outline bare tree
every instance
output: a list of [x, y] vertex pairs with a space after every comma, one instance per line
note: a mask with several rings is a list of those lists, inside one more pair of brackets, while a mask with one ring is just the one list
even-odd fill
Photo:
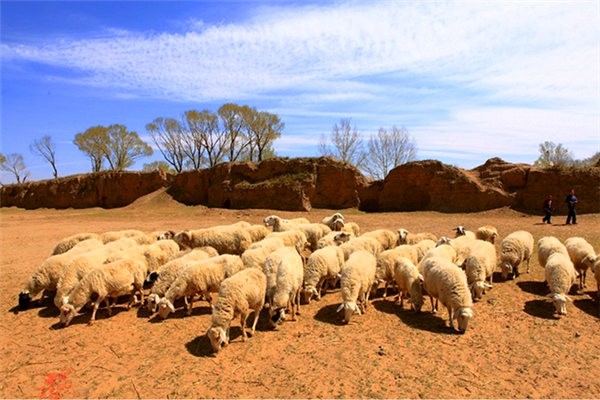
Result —
[[180, 122], [171, 118], [156, 118], [153, 122], [146, 125], [146, 129], [150, 134], [153, 141], [163, 156], [166, 162], [178, 173], [183, 170], [186, 155], [183, 149], [183, 128]]
[[285, 125], [277, 115], [266, 112], [259, 112], [254, 108], [248, 109], [244, 116], [245, 126], [249, 140], [248, 159], [251, 161], [262, 161], [267, 154], [274, 154], [273, 147], [273, 142], [281, 136], [281, 133]]
[[207, 110], [199, 111], [193, 110], [185, 111], [185, 121], [190, 134], [191, 141], [198, 149], [202, 158], [199, 163], [198, 168], [206, 165], [211, 168], [222, 161], [224, 154], [227, 141], [227, 137], [224, 131], [219, 130], [217, 115]]
[[24, 183], [29, 176], [29, 172], [26, 168], [22, 155], [17, 153], [11, 153], [5, 156], [0, 154], [0, 169], [13, 174], [18, 184]]
[[356, 127], [351, 125], [351, 119], [341, 119], [339, 124], [334, 124], [329, 140], [330, 144], [327, 143], [327, 139], [322, 135], [319, 147], [321, 155], [334, 157], [344, 162], [351, 164], [360, 169], [364, 167], [365, 153], [363, 150], [363, 142], [360, 134]]
[[247, 106], [241, 106], [232, 103], [228, 103], [221, 106], [217, 112], [220, 120], [223, 131], [227, 138], [227, 151], [228, 161], [232, 162], [238, 160], [240, 156], [246, 149], [249, 145], [249, 140], [244, 134], [244, 120], [243, 116], [246, 111], [247, 113]]
[[399, 128], [394, 125], [390, 131], [384, 128], [380, 128], [377, 134], [370, 137], [367, 147], [367, 152], [365, 155], [364, 169], [366, 173], [375, 179], [384, 179], [391, 169], [397, 166], [416, 159], [416, 147], [415, 142], [404, 127]]
[[550, 167], [556, 167], [560, 168], [569, 166], [573, 164], [573, 157], [570, 151], [561, 144], [556, 144], [551, 141], [545, 141], [539, 145], [540, 156], [534, 163], [534, 165], [547, 168]]
[[35, 154], [40, 156], [46, 160], [52, 166], [54, 179], [58, 179], [58, 170], [57, 172], [55, 153], [56, 155], [56, 149], [55, 145], [52, 141], [50, 136], [46, 135], [40, 139], [36, 139], [30, 146], [30, 151]]

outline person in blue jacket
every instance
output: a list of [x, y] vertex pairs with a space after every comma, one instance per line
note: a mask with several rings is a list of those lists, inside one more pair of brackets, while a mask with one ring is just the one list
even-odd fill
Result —
[[575, 190], [571, 189], [570, 193], [566, 196], [565, 202], [567, 203], [568, 211], [566, 223], [567, 225], [571, 223], [572, 222], [573, 224], [577, 224], [576, 219], [576, 205], [578, 201], [576, 196], [575, 195]]

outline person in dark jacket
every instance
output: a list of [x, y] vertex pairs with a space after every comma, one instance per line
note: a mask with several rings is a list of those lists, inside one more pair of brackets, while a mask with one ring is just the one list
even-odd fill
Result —
[[545, 214], [542, 220], [544, 224], [545, 223], [551, 224], [551, 220], [552, 212], [554, 211], [552, 195], [548, 195], [543, 204], [543, 210]]
[[570, 193], [567, 195], [565, 201], [567, 204], [568, 209], [568, 213], [566, 223], [567, 225], [571, 223], [572, 222], [573, 224], [577, 224], [576, 219], [576, 212], [575, 208], [578, 201], [576, 196], [575, 195], [575, 190], [571, 189]]

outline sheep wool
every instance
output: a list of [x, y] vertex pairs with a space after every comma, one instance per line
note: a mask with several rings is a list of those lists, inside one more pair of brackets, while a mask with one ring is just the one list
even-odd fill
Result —
[[494, 244], [496, 239], [498, 235], [497, 229], [493, 226], [489, 225], [487, 225], [479, 227], [475, 233], [475, 238], [481, 240], [489, 242], [493, 244]]
[[340, 281], [342, 302], [337, 309], [337, 312], [344, 310], [344, 315], [343, 319], [345, 323], [349, 323], [354, 314], [360, 314], [366, 311], [370, 294], [375, 282], [375, 278], [377, 259], [372, 253], [364, 250], [357, 250], [351, 254], [345, 263], [342, 268]]
[[511, 233], [502, 240], [500, 247], [500, 264], [503, 279], [507, 279], [509, 276], [513, 278], [518, 277], [520, 273], [519, 266], [527, 261], [527, 274], [530, 270], [530, 259], [533, 252], [534, 240], [532, 234], [527, 231], [520, 230]]
[[341, 270], [344, 260], [344, 255], [342, 250], [336, 245], [321, 248], [312, 253], [308, 258], [304, 272], [304, 290], [305, 302], [310, 303], [313, 296], [320, 300], [323, 285], [327, 280], [336, 281]]
[[277, 271], [275, 281], [275, 287], [269, 295], [270, 299], [270, 306], [269, 310], [271, 326], [275, 326], [278, 322], [285, 320], [285, 310], [289, 308], [292, 322], [296, 320], [296, 315], [299, 315], [300, 297], [302, 287], [304, 271], [302, 258], [294, 248], [289, 247], [285, 247], [274, 251], [279, 253], [278, 257], [270, 259], [266, 263], [275, 261], [280, 264], [275, 268]]
[[415, 264], [409, 259], [405, 257], [400, 257], [396, 259], [394, 266], [394, 277], [398, 290], [397, 302], [403, 307], [403, 299], [408, 296], [412, 309], [417, 312], [420, 312], [423, 304], [423, 293], [422, 289], [423, 283], [423, 276], [419, 272]]
[[371, 253], [375, 257], [379, 255], [384, 249], [380, 242], [376, 239], [371, 237], [362, 236], [351, 239], [345, 243], [341, 244], [340, 247], [344, 253], [345, 260], [348, 260], [351, 254], [357, 251], [361, 250], [365, 250]]
[[411, 233], [407, 230], [403, 228], [398, 229], [398, 245], [407, 244], [415, 244], [421, 241], [426, 240], [430, 240], [435, 241], [439, 240], [435, 234], [429, 232]]
[[415, 248], [417, 255], [417, 262], [420, 262], [428, 251], [433, 248], [436, 247], [436, 241], [430, 239], [426, 239], [420, 241], [415, 244], [411, 245]]
[[392, 249], [397, 245], [398, 241], [398, 236], [395, 232], [388, 229], [377, 229], [377, 230], [366, 232], [360, 236], [365, 237], [370, 237], [376, 239], [380, 243], [384, 250]]
[[175, 312], [174, 301], [180, 298], [189, 299], [189, 304], [186, 300], [187, 315], [191, 315], [193, 307], [193, 296], [197, 294], [203, 295], [212, 309], [212, 298], [210, 293], [215, 293], [219, 291], [219, 287], [222, 281], [243, 269], [243, 262], [239, 256], [231, 255], [222, 255], [191, 263], [180, 272], [163, 297], [158, 302], [158, 313], [161, 318], [165, 319], [171, 312]]
[[247, 341], [246, 322], [250, 312], [254, 311], [254, 319], [250, 335], [254, 335], [256, 326], [260, 312], [263, 307], [266, 293], [266, 278], [262, 271], [253, 268], [242, 270], [223, 281], [220, 287], [217, 301], [212, 311], [211, 320], [211, 327], [207, 330], [207, 335], [214, 351], [219, 352], [223, 346], [228, 345], [230, 339], [229, 330], [230, 332], [231, 321], [239, 315], [243, 341]]
[[[458, 331], [463, 333], [467, 330], [469, 321], [474, 315], [472, 308], [472, 300], [466, 277], [463, 271], [458, 267], [446, 259], [433, 257], [426, 261], [432, 264], [424, 276], [424, 288], [430, 296], [433, 311], [437, 312], [437, 300], [441, 301], [448, 311], [450, 327], [455, 330], [454, 319], [458, 322]], [[433, 298], [437, 299], [434, 307]]]
[[538, 259], [539, 263], [541, 267], [545, 267], [548, 257], [553, 254], [557, 252], [563, 254], [568, 258], [569, 256], [568, 252], [565, 246], [560, 241], [560, 240], [553, 236], [547, 236], [539, 239], [537, 243]]
[[576, 281], [577, 277], [577, 273], [571, 261], [568, 256], [560, 252], [554, 252], [548, 257], [544, 267], [545, 271], [545, 278], [551, 293], [546, 296], [554, 305], [557, 313], [560, 315], [567, 315], [566, 303], [572, 299], [567, 295], [571, 288]]
[[413, 246], [404, 244], [382, 252], [377, 256], [376, 279], [377, 284], [384, 283], [384, 289], [383, 298], [387, 298], [387, 291], [390, 284], [395, 284], [394, 270], [395, 266], [395, 261], [400, 257], [407, 257], [413, 264], [417, 264], [417, 252]]
[[85, 240], [92, 239], [100, 240], [100, 235], [93, 233], [78, 233], [62, 239], [54, 247], [51, 255], [55, 255], [62, 254], [74, 247], [78, 243]]
[[[476, 301], [480, 300], [487, 289], [492, 289], [493, 274], [496, 264], [496, 250], [494, 245], [487, 241], [478, 240], [472, 249], [470, 254], [465, 260], [464, 265], [464, 269], [467, 277], [467, 281], [471, 290], [472, 299]], [[488, 278], [490, 283], [485, 282]]]
[[99, 306], [102, 302], [106, 301], [108, 309], [108, 315], [112, 315], [110, 298], [116, 298], [120, 296], [130, 294], [131, 298], [130, 302], [127, 307], [135, 303], [135, 293], [140, 293], [142, 303], [144, 298], [143, 289], [143, 284], [145, 277], [145, 266], [141, 260], [123, 259], [97, 267], [84, 276], [71, 292], [66, 302], [60, 307], [60, 321], [64, 326], [68, 325], [83, 306], [92, 300], [94, 295], [96, 297], [93, 301], [93, 309], [89, 324], [90, 326], [94, 323], [97, 310]]
[[584, 290], [587, 270], [593, 266], [597, 259], [597, 256], [592, 245], [587, 242], [583, 237], [570, 237], [564, 243], [570, 258], [573, 263], [576, 270], [579, 274], [579, 288]]
[[96, 239], [87, 239], [76, 244], [69, 250], [64, 253], [48, 257], [33, 273], [21, 291], [18, 298], [19, 308], [23, 310], [28, 308], [33, 298], [43, 291], [55, 291], [61, 275], [75, 257], [103, 246], [102, 242]]

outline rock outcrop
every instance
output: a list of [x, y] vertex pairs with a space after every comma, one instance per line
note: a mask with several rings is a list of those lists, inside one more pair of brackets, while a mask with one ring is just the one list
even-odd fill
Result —
[[218, 208], [258, 208], [297, 211], [307, 211], [313, 208], [341, 209], [356, 208], [367, 212], [432, 210], [444, 212], [473, 212], [509, 206], [520, 211], [537, 214], [541, 212], [541, 203], [548, 193], [554, 195], [558, 213], [566, 212], [566, 206], [561, 202], [568, 191], [574, 188], [579, 199], [578, 209], [580, 213], [600, 212], [600, 166], [571, 170], [542, 169], [525, 164], [510, 164], [496, 157], [471, 170], [460, 169], [434, 160], [411, 162], [393, 169], [383, 181], [368, 181], [356, 168], [331, 158], [270, 159], [257, 163], [224, 163], [210, 169], [184, 172], [176, 175], [159, 172], [107, 172], [74, 176], [2, 187], [0, 191], [0, 206], [7, 207], [14, 206], [29, 209], [45, 207], [52, 208], [122, 207], [154, 191], [163, 190], [176, 201], [188, 205], [201, 205]]

